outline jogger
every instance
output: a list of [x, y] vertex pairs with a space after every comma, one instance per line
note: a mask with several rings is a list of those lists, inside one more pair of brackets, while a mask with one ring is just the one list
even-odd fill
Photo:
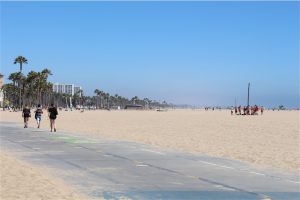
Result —
[[28, 121], [31, 116], [31, 112], [28, 106], [26, 104], [23, 110], [22, 115], [22, 116], [24, 119], [24, 128], [28, 128]]
[[55, 121], [57, 117], [58, 113], [57, 109], [56, 108], [52, 103], [48, 110], [48, 116], [50, 120], [50, 124], [51, 132], [52, 132], [54, 128], [54, 132], [56, 132], [56, 126]]

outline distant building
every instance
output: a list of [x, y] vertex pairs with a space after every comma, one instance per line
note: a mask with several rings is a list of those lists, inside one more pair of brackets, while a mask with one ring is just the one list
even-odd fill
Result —
[[74, 94], [78, 93], [81, 98], [82, 92], [82, 87], [80, 86], [74, 86]]
[[0, 74], [0, 105], [2, 108], [3, 104], [4, 96], [2, 88], [3, 86], [3, 76], [4, 75]]
[[[68, 94], [72, 95], [72, 96], [77, 92], [80, 90], [82, 90], [82, 87], [80, 86], [76, 86], [73, 84], [68, 84], [54, 83], [53, 86], [53, 91], [57, 93]], [[81, 94], [80, 95], [81, 97]]]

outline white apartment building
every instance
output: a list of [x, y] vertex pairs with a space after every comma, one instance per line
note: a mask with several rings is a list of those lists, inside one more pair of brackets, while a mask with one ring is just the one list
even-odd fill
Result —
[[[53, 91], [59, 93], [69, 94], [73, 96], [77, 91], [82, 90], [82, 87], [80, 86], [76, 86], [73, 84], [68, 84], [54, 83], [53, 86]], [[80, 95], [81, 97], [81, 94]]]

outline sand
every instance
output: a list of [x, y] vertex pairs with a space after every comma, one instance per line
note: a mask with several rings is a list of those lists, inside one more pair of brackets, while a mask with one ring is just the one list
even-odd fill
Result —
[[51, 200], [74, 200], [87, 199], [80, 194], [80, 196], [62, 182], [46, 173], [46, 171], [44, 168], [43, 170], [28, 164], [23, 161], [15, 159], [14, 157], [6, 152], [0, 152], [0, 165], [1, 169], [0, 174], [0, 199], [7, 200], [40, 200], [44, 199]]
[[[168, 112], [146, 111], [106, 111], [86, 111], [82, 113], [75, 111], [70, 112], [60, 111], [57, 121], [57, 126], [58, 130], [84, 133], [114, 139], [139, 142], [158, 146], [162, 148], [182, 151], [240, 160], [249, 162], [257, 165], [291, 170], [300, 169], [300, 154], [299, 111], [265, 111], [264, 115], [252, 116], [231, 116], [228, 110], [224, 111], [184, 110], [169, 110]], [[4, 112], [0, 111], [1, 121], [22, 122], [21, 113], [10, 112], [6, 111]], [[42, 128], [48, 129], [49, 125], [49, 121], [44, 113]], [[30, 126], [36, 126], [34, 118], [30, 119]]]

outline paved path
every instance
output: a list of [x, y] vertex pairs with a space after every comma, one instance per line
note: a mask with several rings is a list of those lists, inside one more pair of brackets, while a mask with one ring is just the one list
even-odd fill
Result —
[[94, 139], [81, 135], [61, 132], [53, 133], [32, 128], [24, 129], [19, 125], [11, 123], [4, 123], [0, 122], [1, 149], [13, 152], [26, 162], [49, 167], [54, 175], [64, 179], [67, 183], [88, 195], [92, 199], [101, 196], [107, 199], [136, 199], [140, 200], [147, 199], [175, 199], [234, 200], [273, 200], [277, 199], [292, 200], [300, 199], [300, 188], [299, 173], [278, 171], [274, 169], [260, 169], [238, 161], [204, 156], [197, 156], [185, 153], [162, 150], [148, 145], [104, 139]]

